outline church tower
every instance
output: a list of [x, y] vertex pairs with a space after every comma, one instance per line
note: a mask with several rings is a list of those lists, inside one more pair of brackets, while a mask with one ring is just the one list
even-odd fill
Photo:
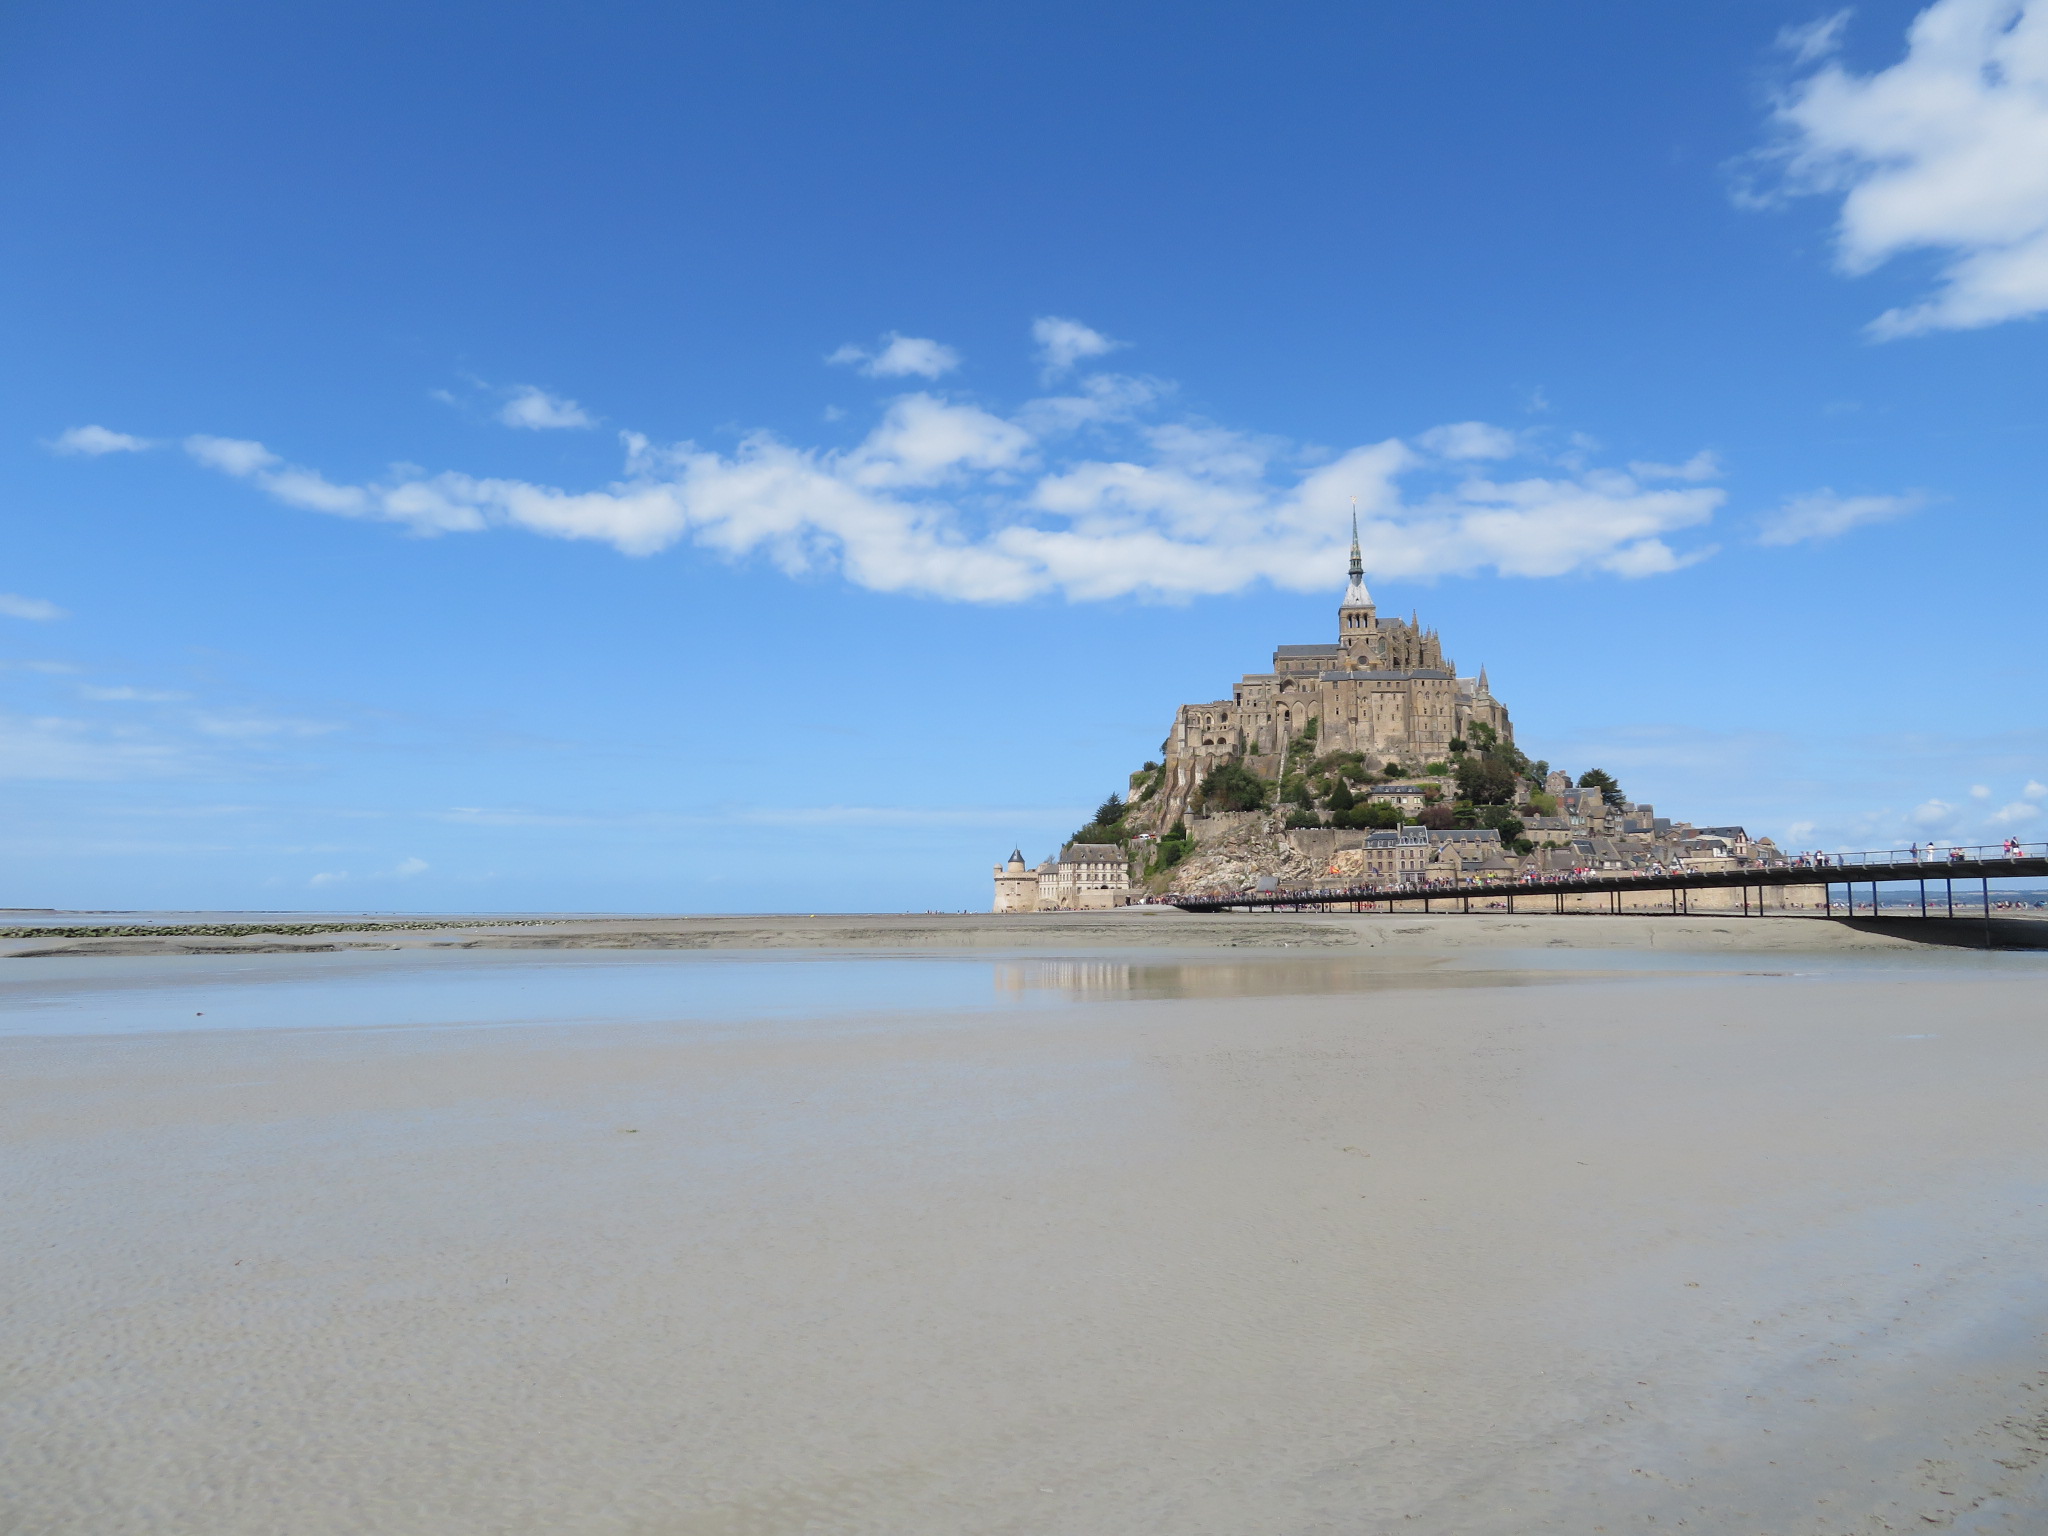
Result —
[[1354, 504], [1353, 517], [1353, 537], [1350, 550], [1349, 581], [1339, 612], [1340, 642], [1346, 670], [1356, 670], [1372, 665], [1381, 647], [1375, 606], [1364, 583], [1362, 556]]

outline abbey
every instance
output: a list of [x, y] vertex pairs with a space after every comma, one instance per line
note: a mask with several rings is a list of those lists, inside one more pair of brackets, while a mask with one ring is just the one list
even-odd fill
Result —
[[1358, 750], [1375, 769], [1390, 763], [1412, 770], [1447, 757], [1452, 739], [1466, 736], [1474, 724], [1485, 724], [1511, 742], [1512, 728], [1506, 707], [1492, 696], [1484, 668], [1476, 678], [1459, 678], [1436, 633], [1410, 621], [1380, 617], [1366, 586], [1355, 521], [1347, 588], [1338, 611], [1337, 639], [1332, 643], [1278, 646], [1270, 672], [1244, 675], [1230, 699], [1180, 706], [1167, 742], [1151, 818], [1163, 827], [1184, 812], [1206, 773], [1234, 759], [1268, 779], [1279, 778], [1283, 751], [1316, 721], [1315, 754]]

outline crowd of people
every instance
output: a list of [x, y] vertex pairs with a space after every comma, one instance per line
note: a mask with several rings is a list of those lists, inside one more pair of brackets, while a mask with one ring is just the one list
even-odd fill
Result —
[[[1654, 862], [1643, 868], [1600, 870], [1588, 866], [1559, 871], [1540, 871], [1529, 867], [1511, 881], [1454, 876], [1427, 876], [1401, 883], [1403, 892], [1456, 894], [1500, 889], [1508, 883], [1520, 887], [1550, 886], [1592, 880], [1656, 880], [1701, 878], [1708, 872]], [[1777, 867], [1862, 869], [1886, 864], [1962, 863], [1986, 859], [1989, 846], [1972, 848], [1956, 845], [1914, 842], [1900, 858], [1900, 850], [1850, 854], [1832, 854], [1817, 850], [1791, 855], [1779, 861]], [[1327, 890], [1262, 892], [1267, 896], [1308, 902], [1354, 898], [1361, 891], [1387, 888], [1354, 886]], [[2017, 837], [2006, 838], [1999, 856], [2012, 860], [2048, 856], [2048, 843], [2033, 852]]]

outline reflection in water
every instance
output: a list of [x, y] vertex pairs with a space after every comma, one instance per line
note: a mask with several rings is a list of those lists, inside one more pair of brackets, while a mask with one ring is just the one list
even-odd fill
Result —
[[1048, 992], [1099, 998], [1207, 999], [1340, 994], [1399, 989], [1530, 985], [1577, 978], [1562, 972], [1530, 974], [1522, 971], [1462, 969], [1430, 956], [1403, 957], [1397, 961], [1348, 956], [1259, 959], [1223, 962], [1133, 961], [1102, 959], [1048, 959], [997, 963], [992, 970], [996, 991], [1012, 996]]

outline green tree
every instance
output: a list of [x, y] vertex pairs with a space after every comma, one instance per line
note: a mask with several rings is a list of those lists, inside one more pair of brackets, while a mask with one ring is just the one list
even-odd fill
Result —
[[1321, 818], [1312, 810], [1297, 808], [1289, 812], [1284, 825], [1287, 829], [1307, 828], [1320, 828], [1323, 824]]
[[1512, 766], [1502, 758], [1491, 753], [1479, 755], [1468, 755], [1459, 761], [1455, 775], [1461, 797], [1474, 803], [1490, 805], [1510, 803], [1514, 797], [1516, 775]]
[[1598, 790], [1607, 805], [1617, 807], [1627, 803], [1619, 782], [1609, 774], [1596, 768], [1587, 770], [1578, 780], [1578, 787]]
[[1204, 808], [1210, 811], [1248, 811], [1265, 808], [1270, 784], [1238, 762], [1228, 762], [1218, 765], [1205, 776], [1199, 789]]
[[1184, 820], [1178, 819], [1159, 841], [1146, 871], [1148, 877], [1159, 874], [1173, 867], [1186, 857], [1193, 845], [1192, 839], [1188, 835]]
[[1094, 824], [1102, 826], [1113, 826], [1123, 821], [1127, 810], [1126, 803], [1113, 791], [1110, 796], [1097, 808], [1093, 818]]
[[1357, 799], [1349, 787], [1341, 779], [1329, 793], [1325, 801], [1326, 806], [1333, 812], [1350, 810]]
[[1523, 836], [1525, 825], [1506, 805], [1486, 805], [1477, 809], [1477, 818], [1480, 825], [1498, 830], [1504, 843], [1509, 843]]
[[1127, 844], [1129, 837], [1129, 829], [1120, 823], [1105, 825], [1097, 823], [1090, 823], [1077, 830], [1068, 840], [1068, 844]]

